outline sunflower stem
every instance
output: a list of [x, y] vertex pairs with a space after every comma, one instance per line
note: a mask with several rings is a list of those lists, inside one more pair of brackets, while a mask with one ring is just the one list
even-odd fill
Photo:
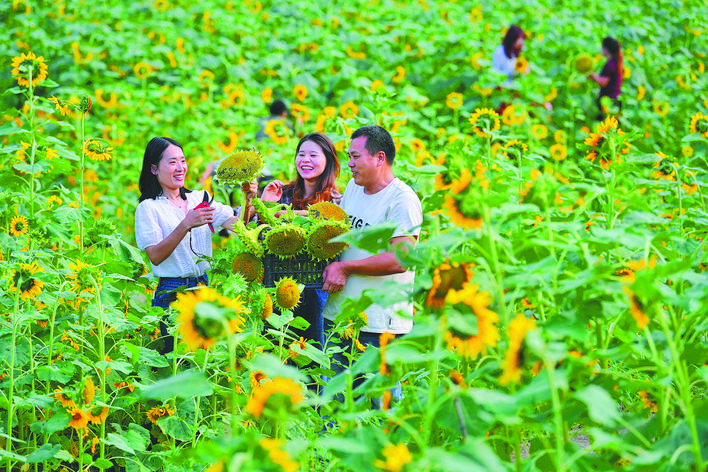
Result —
[[14, 305], [14, 309], [11, 315], [12, 330], [10, 350], [9, 375], [9, 382], [7, 402], [8, 402], [7, 408], [6, 433], [9, 437], [6, 441], [6, 450], [9, 454], [7, 459], [6, 466], [8, 472], [12, 472], [12, 461], [11, 457], [12, 449], [12, 424], [14, 407], [13, 403], [14, 393], [14, 371], [16, 348], [18, 323], [17, 316], [19, 312], [19, 301], [22, 279], [20, 278], [15, 295]]
[[[96, 297], [96, 301], [98, 306], [99, 318], [98, 328], [99, 332], [98, 340], [99, 356], [99, 362], [103, 362], [106, 358], [105, 347], [105, 338], [106, 330], [104, 325], [102, 304], [99, 284], [91, 274], [89, 277], [94, 287]], [[101, 368], [98, 373], [99, 375], [101, 402], [105, 404], [106, 400], [105, 393], [105, 381], [106, 369]], [[105, 420], [101, 422], [101, 437], [102, 441], [100, 443], [100, 458], [105, 460], [105, 445], [103, 440], [105, 440]]]
[[80, 174], [80, 195], [79, 216], [78, 220], [79, 228], [79, 249], [83, 261], [83, 232], [84, 228], [83, 221], [81, 214], [84, 204], [84, 179], [85, 157], [85, 113], [82, 107], [81, 112], [81, 151]]

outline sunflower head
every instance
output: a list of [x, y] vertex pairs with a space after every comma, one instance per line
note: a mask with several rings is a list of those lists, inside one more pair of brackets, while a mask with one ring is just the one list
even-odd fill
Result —
[[261, 153], [255, 150], [244, 150], [238, 151], [228, 156], [222, 161], [217, 170], [217, 179], [224, 184], [238, 185], [244, 182], [250, 182], [257, 178], [264, 166], [264, 162]]
[[21, 236], [26, 234], [29, 230], [29, 223], [26, 217], [22, 216], [16, 216], [11, 219], [10, 226], [10, 234], [13, 236]]
[[75, 264], [70, 263], [69, 266], [72, 272], [67, 273], [66, 278], [72, 281], [74, 285], [69, 289], [77, 294], [82, 293], [95, 293], [94, 281], [98, 282], [100, 278], [97, 270], [91, 266], [79, 260], [77, 260]]
[[247, 282], [258, 282], [262, 280], [264, 276], [264, 269], [261, 260], [250, 252], [243, 252], [236, 255], [233, 260], [232, 267], [233, 274], [241, 274]]
[[312, 257], [317, 260], [325, 260], [332, 259], [343, 251], [346, 247], [346, 243], [329, 242], [333, 238], [342, 235], [349, 231], [348, 226], [338, 222], [324, 221], [313, 225], [307, 240], [307, 250]]
[[262, 315], [262, 319], [267, 319], [273, 312], [273, 306], [274, 304], [273, 299], [270, 294], [266, 293], [264, 296], [263, 301]]
[[332, 221], [330, 220], [338, 221], [342, 223], [348, 223], [349, 218], [346, 212], [339, 206], [333, 203], [324, 201], [310, 205], [308, 209], [310, 218], [318, 221], [325, 220]]
[[171, 305], [179, 311], [177, 319], [180, 323], [178, 328], [183, 340], [191, 350], [195, 351], [200, 348], [209, 349], [222, 337], [228, 334], [242, 331], [245, 320], [242, 315], [249, 311], [239, 298], [233, 299], [223, 296], [210, 287], [203, 287], [198, 289], [176, 295], [178, 300]]
[[458, 291], [462, 290], [465, 285], [469, 284], [474, 274], [472, 271], [471, 264], [455, 262], [446, 262], [436, 267], [433, 273], [433, 284], [426, 298], [426, 305], [432, 308], [438, 309], [443, 307], [448, 293], [452, 290]]
[[27, 300], [35, 297], [41, 293], [44, 283], [41, 281], [36, 279], [35, 274], [38, 272], [43, 272], [44, 268], [40, 267], [35, 260], [31, 264], [19, 263], [19, 268], [15, 270], [10, 281], [9, 291], [14, 292], [19, 290], [21, 299], [23, 300]]
[[587, 74], [594, 66], [594, 62], [591, 56], [587, 54], [580, 54], [575, 60], [575, 68], [579, 73], [583, 74]]
[[29, 80], [31, 75], [32, 86], [35, 87], [41, 82], [47, 79], [48, 76], [47, 71], [48, 67], [44, 60], [43, 56], [38, 57], [33, 52], [21, 53], [21, 55], [12, 59], [12, 74], [15, 78], [19, 86], [29, 87]]
[[288, 258], [293, 257], [298, 254], [304, 249], [306, 242], [305, 231], [297, 225], [286, 224], [273, 229], [267, 233], [265, 240], [265, 244], [269, 252], [283, 258]]
[[291, 310], [297, 306], [301, 297], [301, 288], [293, 278], [286, 277], [279, 280], [275, 289], [275, 302], [278, 307], [284, 310]]

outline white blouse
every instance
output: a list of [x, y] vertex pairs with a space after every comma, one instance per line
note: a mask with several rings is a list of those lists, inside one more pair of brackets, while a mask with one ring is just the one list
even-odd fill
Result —
[[[158, 267], [151, 263], [152, 273], [158, 277], [196, 277], [204, 274], [209, 267], [208, 261], [197, 261], [201, 256], [212, 257], [212, 234], [207, 224], [192, 229], [182, 240], [171, 254]], [[166, 197], [161, 195], [153, 199], [146, 199], [137, 206], [135, 214], [135, 224], [136, 240], [138, 248], [143, 251], [148, 247], [158, 244], [168, 236], [180, 223], [186, 214]], [[234, 212], [231, 207], [214, 201], [211, 206], [215, 208], [213, 226], [216, 232], [220, 231], [222, 225], [230, 218], [234, 216]], [[187, 208], [192, 209], [202, 202], [204, 195], [204, 191], [193, 191], [187, 194]]]
[[516, 55], [510, 58], [506, 56], [504, 46], [500, 45], [493, 53], [492, 62], [493, 68], [499, 72], [506, 74], [508, 78], [501, 86], [507, 87], [511, 85], [513, 77], [516, 75], [515, 69], [517, 61]]

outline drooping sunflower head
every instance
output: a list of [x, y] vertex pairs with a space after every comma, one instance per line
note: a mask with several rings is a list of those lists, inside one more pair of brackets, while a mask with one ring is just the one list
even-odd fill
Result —
[[106, 238], [117, 234], [117, 228], [113, 221], [107, 218], [102, 217], [97, 219], [91, 219], [85, 230], [85, 238], [84, 245], [89, 246], [105, 240]]
[[101, 141], [94, 139], [87, 139], [84, 145], [83, 149], [86, 156], [93, 160], [98, 161], [106, 161], [111, 159], [111, 153], [114, 149], [112, 147], [104, 145]]
[[252, 282], [261, 281], [264, 276], [264, 269], [261, 260], [250, 252], [243, 252], [236, 255], [233, 260], [232, 267], [233, 274], [241, 274], [247, 282]]
[[690, 126], [690, 132], [694, 134], [700, 134], [704, 138], [708, 138], [708, 115], [705, 115], [699, 111], [691, 117]]
[[462, 192], [457, 194], [449, 193], [444, 195], [444, 201], [442, 207], [443, 213], [447, 215], [451, 222], [466, 229], [481, 229], [484, 215], [484, 208], [481, 203], [485, 198], [484, 193], [485, 185], [488, 185], [488, 181], [479, 181], [473, 180]]
[[297, 306], [301, 297], [301, 292], [300, 287], [295, 280], [289, 277], [286, 277], [279, 280], [276, 286], [275, 293], [275, 302], [278, 307], [284, 310], [291, 310]]
[[343, 251], [346, 247], [346, 243], [330, 242], [331, 239], [346, 233], [349, 229], [347, 225], [342, 223], [330, 221], [324, 221], [313, 225], [307, 240], [307, 249], [310, 255], [317, 260], [325, 260], [332, 259]]
[[469, 284], [474, 275], [471, 264], [467, 263], [451, 262], [445, 262], [434, 269], [433, 276], [433, 284], [426, 298], [426, 305], [437, 309], [442, 308], [445, 304], [445, 300], [450, 290], [462, 290], [465, 284]]
[[32, 52], [22, 53], [18, 57], [14, 57], [12, 61], [12, 74], [15, 78], [19, 86], [29, 87], [29, 79], [31, 75], [32, 87], [47, 79], [48, 75], [47, 73], [48, 67], [44, 60], [43, 56], [38, 57]]
[[297, 405], [304, 400], [303, 390], [301, 385], [288, 378], [276, 377], [271, 381], [266, 380], [258, 387], [254, 389], [252, 395], [249, 399], [246, 408], [247, 412], [258, 418], [262, 416], [268, 409], [276, 412], [284, 410], [294, 412]]
[[261, 153], [255, 150], [244, 150], [238, 151], [228, 156], [222, 161], [217, 170], [217, 179], [224, 184], [238, 185], [245, 182], [250, 182], [257, 178], [264, 166], [264, 162]]
[[575, 68], [579, 73], [583, 74], [587, 74], [593, 68], [594, 64], [593, 58], [588, 54], [585, 53], [578, 56], [575, 60]]
[[487, 108], [477, 109], [472, 114], [469, 119], [473, 131], [478, 137], [490, 137], [492, 132], [500, 129], [501, 125], [500, 118], [496, 111]]
[[10, 234], [13, 236], [21, 236], [26, 234], [29, 230], [29, 223], [26, 217], [18, 215], [12, 218], [10, 224]]
[[73, 271], [66, 274], [66, 278], [72, 281], [74, 285], [69, 289], [77, 294], [82, 293], [95, 293], [95, 288], [94, 281], [98, 282], [100, 277], [98, 271], [91, 266], [79, 260], [77, 260], [74, 264], [70, 263], [69, 268]]
[[179, 311], [177, 319], [180, 323], [178, 329], [183, 341], [187, 344], [191, 351], [195, 351], [200, 348], [209, 349], [222, 337], [228, 334], [242, 331], [245, 320], [243, 316], [248, 310], [241, 300], [237, 298], [233, 299], [223, 296], [210, 287], [201, 287], [201, 288], [177, 295], [177, 301], [171, 305]]
[[286, 224], [273, 229], [267, 233], [265, 240], [265, 245], [269, 252], [283, 258], [288, 258], [293, 257], [301, 252], [304, 248], [306, 244], [306, 237], [305, 232], [301, 227], [289, 224]]
[[37, 262], [33, 261], [31, 264], [19, 263], [19, 268], [15, 270], [10, 281], [9, 291], [14, 292], [19, 290], [20, 296], [22, 300], [27, 300], [35, 297], [41, 293], [44, 283], [35, 277], [36, 272], [43, 272], [45, 269], [39, 266]]
[[273, 299], [270, 294], [266, 293], [265, 292], [263, 300], [262, 315], [262, 319], [267, 319], [273, 312], [273, 306], [274, 304]]
[[309, 206], [308, 209], [310, 218], [317, 220], [332, 220], [347, 223], [349, 218], [345, 210], [333, 203], [322, 201]]

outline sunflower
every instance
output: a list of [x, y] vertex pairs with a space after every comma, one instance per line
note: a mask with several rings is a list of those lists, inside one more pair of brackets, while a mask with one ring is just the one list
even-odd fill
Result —
[[548, 129], [545, 125], [541, 124], [533, 124], [531, 132], [534, 138], [538, 140], [542, 140], [546, 138], [548, 135]]
[[78, 294], [95, 293], [95, 287], [92, 278], [98, 283], [98, 273], [89, 265], [79, 260], [77, 260], [75, 264], [69, 264], [69, 268], [74, 272], [69, 272], [66, 276], [67, 279], [73, 281], [73, 285], [69, 289]]
[[345, 234], [349, 230], [347, 225], [339, 222], [334, 222], [324, 221], [314, 225], [309, 234], [307, 240], [307, 250], [312, 257], [317, 260], [328, 260], [333, 258], [342, 252], [346, 247], [346, 243], [341, 243], [329, 242], [333, 238]]
[[214, 83], [215, 75], [213, 72], [207, 69], [203, 69], [197, 78], [200, 84], [204, 88], [209, 88]]
[[658, 101], [654, 101], [652, 105], [654, 112], [658, 115], [662, 117], [667, 116], [670, 110], [670, 106], [668, 102], [666, 101], [660, 101], [656, 100]]
[[267, 121], [264, 129], [264, 133], [270, 137], [275, 143], [279, 145], [286, 144], [288, 140], [289, 129], [283, 120], [279, 119], [275, 119]]
[[86, 156], [93, 160], [98, 161], [105, 161], [110, 160], [112, 156], [109, 154], [113, 151], [113, 147], [105, 146], [96, 139], [87, 139], [84, 145], [83, 149]]
[[11, 73], [15, 78], [19, 86], [29, 87], [29, 76], [31, 70], [32, 80], [32, 87], [36, 87], [41, 82], [47, 79], [48, 76], [47, 71], [48, 67], [44, 60], [43, 56], [38, 57], [32, 52], [22, 53], [18, 57], [14, 57], [12, 61], [12, 69]]
[[95, 406], [88, 411], [89, 420], [92, 424], [99, 425], [105, 421], [108, 415], [109, 411], [108, 407]]
[[[625, 137], [625, 133], [619, 128], [619, 124], [616, 118], [612, 116], [608, 116], [603, 122], [597, 125], [595, 133], [590, 132], [588, 136], [583, 143], [589, 147], [585, 159], [595, 163], [597, 159], [603, 169], [608, 170], [613, 163], [619, 164], [622, 162], [621, 155], [629, 152], [631, 145]], [[613, 147], [616, 154], [612, 155]]]
[[402, 65], [401, 67], [400, 65], [396, 67], [396, 72], [392, 77], [392, 81], [395, 83], [399, 83], [403, 81], [405, 79], [406, 75], [406, 70]]
[[346, 212], [339, 206], [330, 202], [322, 201], [309, 206], [308, 210], [310, 218], [319, 221], [325, 220], [330, 221], [337, 221], [343, 223], [348, 223], [349, 218]]
[[48, 99], [51, 102], [55, 105], [56, 109], [56, 110], [60, 112], [61, 116], [65, 116], [68, 113], [71, 102], [59, 99], [54, 96]]
[[518, 57], [514, 68], [517, 73], [524, 73], [528, 70], [529, 66], [529, 64], [528, 60], [524, 57]]
[[473, 114], [470, 116], [469, 121], [475, 134], [480, 137], [490, 137], [492, 132], [500, 129], [501, 125], [498, 113], [492, 109], [484, 108], [480, 109], [476, 108]]
[[264, 103], [269, 104], [272, 102], [273, 91], [271, 87], [266, 87], [261, 93], [261, 97], [264, 102]]
[[158, 419], [164, 416], [170, 416], [174, 414], [174, 410], [168, 406], [162, 407], [156, 407], [151, 409], [146, 412], [146, 416], [153, 424], [157, 424]]
[[65, 397], [62, 391], [64, 390], [60, 387], [54, 390], [55, 394], [53, 395], [55, 399], [59, 401], [63, 407], [69, 409], [73, 409], [77, 407], [73, 399]]
[[140, 80], [146, 79], [150, 76], [153, 71], [153, 67], [148, 63], [142, 61], [137, 63], [136, 63], [133, 69], [135, 76]]
[[630, 306], [629, 310], [632, 317], [635, 321], [637, 325], [638, 329], [644, 329], [650, 323], [650, 319], [648, 317], [645, 312], [645, 305], [640, 299], [635, 292], [631, 290], [628, 286], [624, 286], [623, 290], [628, 297], [630, 302]]
[[546, 95], [545, 94], [544, 99], [546, 102], [550, 102], [554, 100], [558, 96], [558, 92], [556, 87], [552, 87], [550, 92]]
[[29, 230], [29, 223], [27, 219], [23, 216], [16, 216], [11, 219], [10, 225], [10, 229], [9, 231], [12, 236], [22, 236], [26, 234]]
[[384, 460], [376, 459], [373, 464], [376, 467], [385, 471], [394, 472], [399, 472], [409, 463], [413, 460], [412, 456], [406, 444], [404, 443], [400, 443], [396, 445], [390, 443], [383, 448], [381, 454], [384, 458]]
[[281, 278], [277, 283], [275, 293], [275, 304], [283, 310], [291, 310], [297, 306], [301, 297], [301, 292], [299, 287], [295, 280], [289, 277]]
[[451, 193], [455, 195], [459, 194], [469, 187], [470, 182], [471, 184], [472, 177], [469, 169], [466, 167], [462, 169], [459, 179], [453, 179], [449, 187]]
[[508, 330], [509, 340], [509, 344], [505, 353], [504, 359], [501, 365], [503, 372], [499, 379], [500, 385], [506, 385], [512, 382], [516, 383], [520, 382], [522, 372], [520, 369], [520, 365], [523, 361], [522, 353], [523, 345], [526, 335], [530, 331], [536, 329], [536, 323], [532, 318], [528, 318], [521, 314], [519, 314], [510, 322]]
[[700, 112], [698, 112], [692, 116], [690, 122], [689, 129], [692, 134], [700, 134], [704, 138], [708, 138], [708, 115], [704, 115]]
[[[277, 377], [272, 380], [265, 382], [254, 390], [246, 405], [247, 412], [257, 418], [261, 417], [267, 406], [280, 397], [285, 401], [280, 406], [288, 410], [292, 410], [292, 408], [304, 400], [302, 388], [299, 384], [288, 378]], [[279, 411], [280, 408], [273, 408]]]
[[35, 297], [41, 293], [44, 283], [34, 277], [34, 274], [38, 272], [43, 272], [45, 269], [39, 266], [35, 260], [31, 264], [19, 263], [19, 268], [13, 271], [13, 275], [10, 281], [9, 292], [15, 292], [19, 289], [21, 300], [27, 300]]
[[303, 102], [304, 102], [308, 95], [308, 90], [306, 86], [304, 85], [296, 85], [293, 90], [293, 93], [298, 101]]
[[453, 305], [464, 305], [471, 309], [477, 320], [477, 333], [464, 338], [459, 337], [454, 331], [449, 330], [445, 332], [444, 339], [447, 343], [448, 350], [455, 351], [460, 355], [470, 359], [474, 359], [486, 352], [488, 348], [492, 348], [496, 346], [500, 336], [496, 325], [499, 321], [499, 316], [493, 311], [488, 308], [492, 300], [491, 295], [487, 291], [480, 292], [476, 284], [464, 283], [461, 290], [450, 289], [446, 296], [446, 303]]
[[222, 183], [226, 184], [239, 185], [244, 182], [250, 182], [256, 179], [262, 170], [264, 165], [261, 153], [255, 150], [242, 150], [234, 153], [228, 156], [222, 161], [217, 170], [217, 179]]
[[434, 269], [432, 280], [433, 284], [426, 297], [425, 304], [431, 308], [440, 309], [445, 305], [445, 298], [450, 290], [462, 290], [464, 284], [469, 283], [474, 275], [471, 269], [471, 265], [467, 263], [461, 263], [455, 262], [451, 263], [445, 262]]
[[306, 237], [305, 232], [301, 227], [290, 224], [285, 224], [269, 231], [266, 236], [265, 241], [265, 245], [270, 253], [274, 254], [283, 259], [293, 257], [301, 252], [306, 247]]
[[[241, 332], [245, 320], [241, 315], [248, 311], [239, 298], [232, 299], [221, 295], [213, 289], [208, 287], [201, 287], [199, 289], [177, 294], [177, 301], [172, 303], [173, 307], [177, 309], [179, 313], [177, 319], [180, 324], [178, 329], [182, 337], [182, 341], [187, 345], [192, 352], [200, 348], [209, 349], [215, 345], [219, 337], [225, 335], [224, 324], [227, 323], [229, 333]], [[215, 311], [223, 314], [218, 317], [212, 315]]]
[[348, 101], [340, 106], [340, 113], [344, 119], [348, 119], [353, 118], [359, 114], [359, 107], [352, 101]]
[[463, 105], [464, 99], [462, 93], [452, 92], [446, 96], [446, 106], [453, 110], [459, 109]]
[[282, 439], [261, 438], [259, 441], [259, 445], [268, 452], [268, 456], [273, 463], [281, 467], [284, 472], [297, 472], [299, 469], [299, 463], [291, 458], [290, 454], [282, 449], [282, 447], [286, 442]]
[[83, 391], [82, 389], [82, 398], [85, 405], [89, 404], [94, 400], [96, 388], [91, 378], [90, 377], [85, 380]]
[[236, 255], [233, 260], [232, 267], [232, 273], [242, 275], [247, 282], [260, 282], [264, 276], [264, 269], [263, 264], [260, 259], [249, 252], [243, 252]]
[[579, 73], [583, 74], [587, 74], [594, 67], [594, 63], [593, 59], [590, 55], [586, 54], [580, 54], [575, 60], [575, 68]]
[[660, 159], [653, 164], [653, 167], [657, 169], [650, 174], [651, 177], [658, 180], [663, 180], [676, 181], [676, 159], [666, 155], [662, 152], [655, 153]]
[[684, 157], [692, 157], [694, 153], [694, 150], [692, 146], [688, 145], [681, 147], [681, 152]]
[[646, 88], [643, 86], [641, 84], [638, 88], [637, 97], [636, 96], [637, 101], [642, 101], [646, 95]]
[[77, 430], [83, 429], [87, 428], [90, 418], [89, 413], [85, 412], [81, 409], [75, 408], [69, 411], [71, 419], [68, 426], [72, 427]]
[[298, 120], [302, 120], [302, 122], [307, 122], [311, 116], [309, 108], [307, 106], [296, 103], [293, 103], [290, 108], [290, 111], [293, 117]]
[[566, 145], [559, 143], [557, 143], [550, 146], [549, 150], [551, 157], [556, 161], [562, 161], [566, 159], [568, 151]]
[[262, 315], [262, 319], [267, 319], [273, 312], [273, 303], [274, 305], [273, 299], [270, 294], [266, 293], [264, 296], [263, 301]]
[[517, 139], [512, 139], [505, 143], [504, 148], [507, 152], [507, 158], [509, 153], [513, 153], [516, 157], [517, 156], [524, 152], [528, 151], [528, 146], [524, 143]]

